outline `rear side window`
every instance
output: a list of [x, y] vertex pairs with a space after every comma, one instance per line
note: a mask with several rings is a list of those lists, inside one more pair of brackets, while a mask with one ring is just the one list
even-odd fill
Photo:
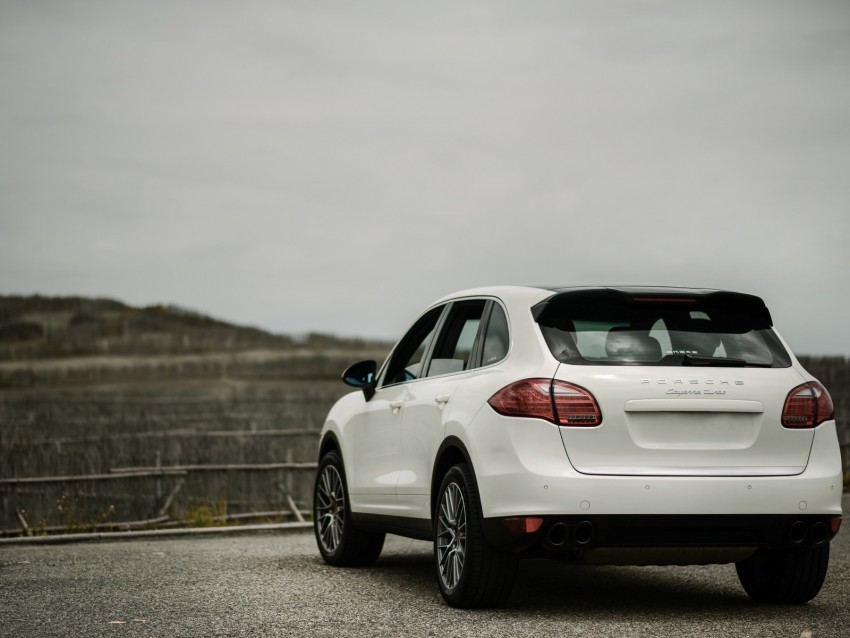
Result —
[[471, 357], [474, 344], [480, 328], [481, 321], [486, 303], [486, 300], [471, 300], [453, 303], [438, 340], [428, 368], [427, 376], [437, 376], [465, 370], [471, 368]]
[[500, 305], [494, 301], [487, 326], [487, 331], [483, 342], [482, 361], [482, 366], [486, 366], [499, 362], [507, 356], [509, 348], [509, 332], [507, 319], [504, 311]]
[[564, 363], [604, 365], [695, 365], [731, 367], [789, 367], [790, 358], [773, 331], [769, 314], [760, 298], [734, 293], [716, 293], [688, 295], [640, 295], [611, 290], [560, 293], [535, 309], [537, 320], [547, 344], [555, 357]]

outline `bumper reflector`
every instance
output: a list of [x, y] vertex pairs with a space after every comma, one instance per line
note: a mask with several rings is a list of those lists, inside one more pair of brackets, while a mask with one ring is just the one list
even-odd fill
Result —
[[543, 518], [537, 517], [518, 517], [503, 519], [503, 524], [509, 532], [516, 534], [533, 533], [538, 531], [542, 525], [543, 521]]
[[842, 521], [842, 516], [833, 516], [830, 520], [830, 528], [832, 533], [835, 534], [839, 531]]

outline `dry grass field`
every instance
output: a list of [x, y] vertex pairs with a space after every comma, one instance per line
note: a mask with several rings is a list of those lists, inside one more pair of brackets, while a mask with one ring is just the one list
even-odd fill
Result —
[[[192, 525], [219, 525], [246, 522], [292, 520], [308, 512], [318, 433], [330, 404], [349, 389], [338, 380], [343, 369], [354, 360], [385, 357], [388, 345], [314, 335], [297, 340], [218, 322], [183, 311], [135, 309], [107, 301], [17, 298], [16, 304], [0, 298], [0, 408], [0, 531], [5, 535]], [[74, 323], [83, 306], [88, 319]], [[11, 305], [26, 311], [14, 314]]]

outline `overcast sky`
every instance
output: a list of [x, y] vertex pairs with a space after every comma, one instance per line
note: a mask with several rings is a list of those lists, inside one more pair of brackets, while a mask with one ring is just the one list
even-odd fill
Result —
[[779, 329], [797, 353], [850, 353], [850, 1], [475, 2], [118, 2], [42, 2], [0, 0], [0, 292], [110, 296], [137, 305], [171, 302], [232, 321], [287, 333], [314, 331], [395, 339], [433, 299], [465, 287], [495, 284], [635, 283], [727, 288], [765, 297]]

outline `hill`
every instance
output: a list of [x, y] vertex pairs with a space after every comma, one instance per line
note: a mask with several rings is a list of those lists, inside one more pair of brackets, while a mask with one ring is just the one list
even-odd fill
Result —
[[387, 349], [389, 344], [378, 343], [311, 333], [303, 338], [273, 334], [257, 328], [236, 325], [173, 305], [134, 307], [112, 299], [76, 297], [48, 297], [36, 296], [0, 296], [0, 361], [18, 361], [36, 359], [98, 355], [173, 355], [214, 353], [264, 349], [320, 348], [357, 349], [370, 348]]

